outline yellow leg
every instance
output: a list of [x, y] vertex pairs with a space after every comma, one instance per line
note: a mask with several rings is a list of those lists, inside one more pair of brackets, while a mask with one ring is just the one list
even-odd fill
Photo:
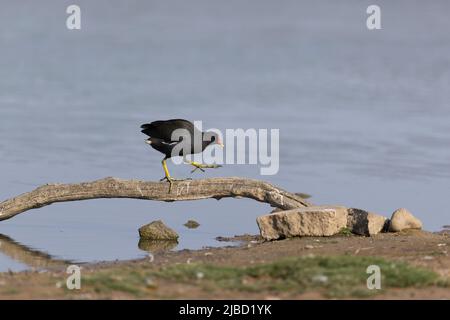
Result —
[[187, 163], [195, 167], [191, 172], [192, 173], [199, 169], [204, 172], [205, 170], [203, 169], [208, 168], [218, 168], [222, 166], [220, 165], [213, 164], [211, 165], [203, 164], [193, 161], [187, 161]]
[[163, 167], [165, 174], [165, 179], [169, 180], [171, 179], [170, 174], [167, 167], [166, 160], [167, 159], [163, 159], [162, 162]]
[[163, 170], [164, 168], [165, 177], [160, 180], [161, 181], [167, 180], [169, 183], [170, 184], [169, 189], [169, 193], [170, 193], [172, 189], [172, 185], [174, 181], [180, 181], [189, 180], [187, 179], [175, 179], [171, 177], [167, 166], [166, 159], [163, 159], [162, 162]]
[[171, 176], [170, 175], [166, 162], [166, 159], [163, 159], [162, 162], [163, 170], [164, 168], [165, 177], [160, 180], [161, 181], [167, 180], [169, 183], [169, 193], [171, 193], [173, 180]]

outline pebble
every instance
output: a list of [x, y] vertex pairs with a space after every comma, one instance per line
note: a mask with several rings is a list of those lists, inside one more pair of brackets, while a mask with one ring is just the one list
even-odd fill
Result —
[[328, 277], [324, 275], [316, 275], [312, 278], [313, 282], [322, 283], [327, 283], [328, 281]]

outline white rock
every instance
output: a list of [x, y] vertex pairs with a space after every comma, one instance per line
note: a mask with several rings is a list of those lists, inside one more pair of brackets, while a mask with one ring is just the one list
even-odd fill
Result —
[[339, 233], [339, 231], [347, 226], [347, 208], [336, 206], [314, 206], [283, 211], [258, 217], [257, 220], [261, 235], [266, 240], [272, 240], [300, 236], [330, 236]]
[[317, 283], [321, 283], [324, 284], [328, 282], [328, 277], [325, 275], [316, 275], [312, 277], [312, 281]]
[[412, 215], [407, 209], [402, 208], [397, 210], [392, 214], [392, 216], [390, 222], [389, 230], [392, 232], [398, 232], [407, 229], [422, 229], [422, 222], [417, 218]]
[[348, 211], [347, 228], [349, 228], [352, 233], [360, 235], [369, 236], [375, 235], [382, 231], [385, 227], [387, 219], [386, 217], [363, 210], [359, 209], [351, 208]]

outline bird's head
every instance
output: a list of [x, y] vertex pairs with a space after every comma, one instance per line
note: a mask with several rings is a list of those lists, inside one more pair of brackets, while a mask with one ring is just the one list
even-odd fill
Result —
[[204, 144], [208, 145], [215, 144], [220, 145], [218, 146], [224, 147], [224, 145], [221, 139], [219, 134], [215, 132], [211, 131], [206, 131], [208, 132], [204, 132], [203, 137]]

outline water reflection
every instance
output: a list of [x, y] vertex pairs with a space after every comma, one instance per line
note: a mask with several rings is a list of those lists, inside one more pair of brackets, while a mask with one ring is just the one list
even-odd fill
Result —
[[152, 254], [165, 251], [169, 251], [173, 249], [178, 245], [178, 241], [160, 241], [139, 239], [138, 248], [144, 251]]
[[18, 242], [3, 234], [0, 234], [0, 252], [4, 254], [14, 260], [22, 263], [32, 268], [41, 269], [58, 268], [66, 266], [72, 264], [73, 262], [69, 260], [58, 259], [46, 253], [29, 247]]
[[[23, 263], [28, 267], [32, 269], [38, 269], [42, 270], [45, 269], [64, 268], [69, 265], [79, 263], [71, 260], [60, 259], [47, 253], [27, 246], [18, 242], [6, 235], [0, 233], [0, 252], [17, 262]], [[156, 241], [139, 239], [138, 248], [147, 253], [155, 254], [171, 250], [177, 247], [178, 243], [177, 241]]]

